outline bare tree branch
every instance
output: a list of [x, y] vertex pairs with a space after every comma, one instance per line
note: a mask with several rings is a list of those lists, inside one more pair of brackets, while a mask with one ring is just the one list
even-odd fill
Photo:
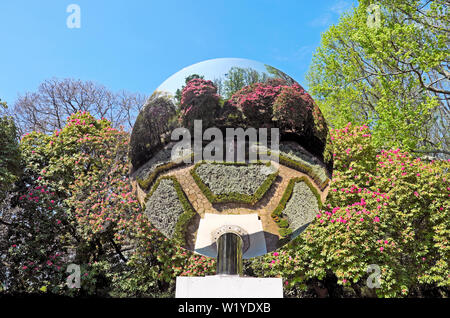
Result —
[[18, 98], [13, 108], [12, 114], [15, 118], [21, 134], [32, 131], [40, 131], [46, 133], [50, 133], [57, 129], [62, 129], [65, 125], [66, 118], [77, 111], [86, 111], [97, 118], [105, 118], [111, 121], [115, 127], [123, 126], [125, 130], [131, 130], [140, 109], [146, 100], [146, 96], [140, 94], [123, 91], [116, 93], [109, 90], [102, 85], [89, 81], [85, 81], [70, 79], [57, 79], [53, 78], [45, 81], [39, 86], [37, 92], [28, 92]]

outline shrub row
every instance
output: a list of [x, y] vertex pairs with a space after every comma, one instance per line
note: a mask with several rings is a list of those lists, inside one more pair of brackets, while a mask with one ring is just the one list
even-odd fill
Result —
[[294, 188], [295, 184], [299, 182], [304, 182], [310, 189], [315, 196], [317, 200], [319, 208], [319, 210], [322, 206], [321, 198], [319, 193], [315, 187], [311, 183], [307, 177], [303, 176], [302, 177], [294, 178], [290, 180], [277, 207], [274, 210], [271, 215], [272, 217], [279, 227], [279, 233], [282, 238], [286, 238], [292, 233], [292, 229], [289, 228], [289, 224], [286, 218], [283, 218], [283, 212], [288, 202], [292, 195]]
[[325, 189], [328, 184], [330, 180], [328, 178], [324, 181], [322, 182], [319, 176], [315, 174], [312, 168], [312, 167], [303, 164], [288, 157], [281, 154], [279, 154], [279, 163], [289, 167], [306, 174], [312, 178], [314, 182], [320, 189], [322, 191]]
[[[253, 205], [261, 199], [271, 186], [275, 180], [278, 175], [278, 171], [275, 172], [269, 175], [253, 195], [246, 194], [233, 192], [224, 194], [217, 194], [213, 193], [209, 187], [205, 184], [197, 173], [196, 170], [199, 166], [206, 163], [209, 164], [221, 164], [226, 165], [245, 166], [249, 164], [242, 162], [209, 162], [203, 161], [196, 164], [190, 172], [194, 180], [204, 194], [211, 203], [242, 203], [249, 204]], [[251, 164], [254, 164], [270, 166], [270, 162], [264, 163], [259, 161]]]
[[161, 165], [154, 169], [152, 173], [144, 179], [137, 178], [137, 181], [139, 185], [142, 189], [146, 191], [149, 190], [154, 181], [157, 179], [160, 174], [172, 169], [180, 167], [190, 163], [185, 163], [185, 162], [181, 160], [182, 161], [176, 162], [172, 161], [166, 164]]
[[152, 188], [148, 193], [144, 201], [145, 202], [149, 199], [156, 190], [160, 184], [161, 180], [168, 179], [173, 181], [174, 187], [184, 211], [178, 218], [172, 239], [179, 243], [182, 247], [187, 245], [186, 239], [186, 233], [188, 225], [192, 218], [196, 215], [195, 211], [177, 179], [173, 176], [163, 176], [158, 179]]

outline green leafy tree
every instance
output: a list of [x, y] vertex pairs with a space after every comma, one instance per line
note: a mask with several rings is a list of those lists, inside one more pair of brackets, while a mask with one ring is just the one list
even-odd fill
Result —
[[265, 82], [268, 78], [267, 74], [263, 72], [259, 72], [251, 68], [232, 67], [225, 75], [223, 82], [223, 92], [226, 98], [230, 98], [234, 93], [238, 91], [244, 87], [257, 83]]
[[[8, 189], [17, 178], [17, 176], [20, 172], [20, 153], [18, 145], [18, 139], [17, 130], [13, 119], [9, 116], [3, 115], [0, 119], [0, 188], [4, 190]], [[0, 101], [0, 116], [3, 111], [7, 109], [7, 104]], [[2, 199], [2, 195], [0, 192], [0, 200]]]
[[[20, 197], [13, 203], [18, 212], [12, 214], [7, 222], [9, 238], [14, 242], [16, 254], [6, 253], [6, 259], [13, 256], [18, 257], [11, 262], [12, 266], [22, 265], [23, 278], [19, 275], [10, 277], [22, 282], [20, 286], [9, 281], [8, 290], [17, 291], [43, 287], [45, 291], [64, 293], [68, 291], [62, 276], [56, 275], [54, 279], [47, 278], [41, 272], [23, 271], [31, 267], [25, 262], [38, 264], [36, 271], [56, 264], [54, 258], [57, 252], [62, 258], [56, 266], [58, 271], [64, 272], [69, 263], [82, 264], [83, 270], [81, 293], [95, 293], [104, 295], [112, 288], [110, 274], [120, 269], [126, 261], [122, 245], [127, 235], [124, 228], [131, 229], [138, 205], [135, 200], [128, 198], [131, 189], [126, 181], [128, 141], [128, 133], [111, 128], [111, 123], [105, 119], [96, 120], [86, 112], [80, 112], [68, 118], [66, 126], [50, 135], [33, 131], [23, 137], [20, 145], [24, 162], [24, 173], [18, 185]], [[33, 256], [36, 245], [40, 245], [39, 255]], [[26, 226], [28, 233], [16, 230]], [[47, 195], [52, 197], [45, 200], [38, 195]], [[11, 267], [6, 271], [14, 273], [15, 267]], [[115, 207], [111, 206], [112, 200], [119, 205]], [[37, 274], [38, 282], [30, 277]]]
[[67, 248], [73, 239], [70, 235], [70, 226], [64, 210], [58, 202], [57, 196], [51, 187], [35, 185], [29, 187], [19, 196], [10, 193], [6, 193], [6, 198], [0, 202], [0, 260], [0, 280], [5, 292], [24, 292], [33, 293], [46, 292], [59, 293], [63, 292], [71, 294], [66, 285], [67, 274], [65, 272], [70, 254]]
[[380, 13], [380, 22], [378, 28], [370, 23], [372, 6], [370, 0], [361, 0], [353, 11], [344, 13], [338, 24], [331, 27], [323, 34], [320, 46], [314, 55], [307, 78], [310, 92], [332, 126], [343, 127], [348, 122], [359, 125], [366, 123], [371, 127], [375, 144], [380, 147], [401, 147], [406, 150], [441, 155], [449, 155], [449, 81], [448, 59], [449, 27], [448, 3], [439, 0], [431, 1], [382, 0], [377, 2]]

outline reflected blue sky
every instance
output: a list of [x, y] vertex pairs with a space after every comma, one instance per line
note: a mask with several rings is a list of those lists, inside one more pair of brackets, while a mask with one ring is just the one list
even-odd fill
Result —
[[238, 58], [218, 58], [204, 61], [189, 66], [182, 69], [171, 76], [160, 85], [157, 89], [157, 91], [167, 92], [172, 95], [174, 95], [177, 89], [181, 88], [185, 83], [185, 78], [190, 75], [194, 74], [203, 75], [205, 79], [214, 81], [213, 80], [226, 77], [224, 76], [232, 67], [251, 68], [260, 72], [266, 72], [266, 69], [263, 63], [246, 59]]

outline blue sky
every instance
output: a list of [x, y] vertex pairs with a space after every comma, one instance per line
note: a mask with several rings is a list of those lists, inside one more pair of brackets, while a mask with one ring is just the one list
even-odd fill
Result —
[[[36, 90], [40, 82], [53, 77], [62, 78], [67, 77], [98, 82], [114, 91], [125, 90], [149, 95], [168, 77], [185, 67], [208, 59], [229, 57], [250, 59], [271, 65], [285, 72], [305, 86], [304, 76], [311, 61], [312, 54], [320, 42], [321, 33], [338, 21], [340, 13], [356, 4], [356, 0], [322, 0], [318, 1], [296, 0], [210, 0], [119, 1], [57, 0], [26, 1], [0, 1], [0, 98], [12, 105], [18, 94]], [[81, 29], [70, 29], [66, 26], [67, 6], [73, 3], [81, 7]]]

